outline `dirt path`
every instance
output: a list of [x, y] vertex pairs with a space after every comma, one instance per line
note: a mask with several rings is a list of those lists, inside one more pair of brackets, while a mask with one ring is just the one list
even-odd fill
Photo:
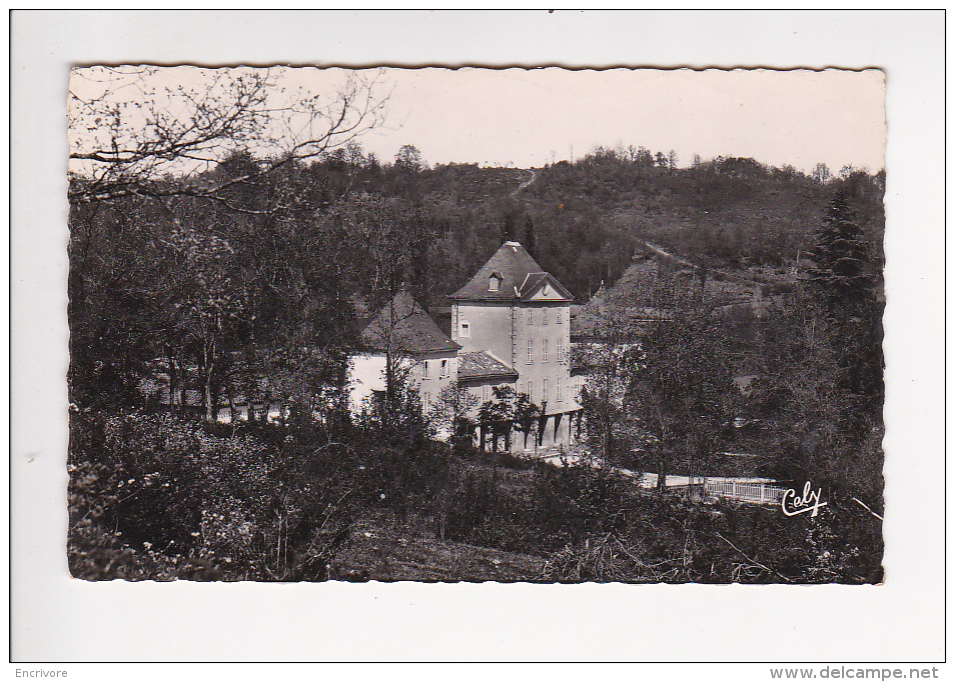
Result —
[[524, 181], [512, 192], [510, 196], [514, 197], [520, 192], [528, 187], [535, 182], [537, 176], [536, 171], [532, 169], [528, 169], [531, 174], [530, 179]]

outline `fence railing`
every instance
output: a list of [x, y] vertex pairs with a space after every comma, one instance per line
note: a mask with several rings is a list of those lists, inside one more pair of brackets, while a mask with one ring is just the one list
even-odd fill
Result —
[[780, 504], [786, 488], [767, 484], [762, 482], [744, 482], [720, 480], [714, 481], [706, 480], [704, 486], [704, 492], [709, 495], [749, 502], [757, 503]]

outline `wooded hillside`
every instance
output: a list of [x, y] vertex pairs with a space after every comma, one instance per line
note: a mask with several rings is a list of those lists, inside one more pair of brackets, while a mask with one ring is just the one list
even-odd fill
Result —
[[[546, 580], [879, 581], [880, 527], [856, 508], [855, 495], [881, 511], [881, 286], [884, 176], [846, 169], [837, 179], [766, 167], [747, 159], [716, 159], [677, 169], [671, 157], [641, 149], [597, 150], [580, 160], [530, 170], [450, 164], [429, 168], [409, 145], [390, 163], [382, 163], [353, 143], [311, 159], [266, 162], [237, 152], [205, 174], [113, 185], [105, 195], [87, 191], [90, 178], [71, 178], [70, 248], [71, 568], [82, 577], [148, 576], [319, 580], [335, 576], [335, 560], [362, 521], [384, 514], [404, 531], [549, 558]], [[505, 240], [518, 240], [584, 304], [601, 286], [610, 291], [649, 241], [682, 271], [676, 278], [659, 270], [645, 293], [670, 323], [635, 335], [621, 318], [625, 353], [604, 368], [621, 395], [593, 393], [584, 400], [590, 448], [602, 461], [666, 473], [720, 472], [728, 450], [756, 453], [759, 473], [825, 485], [835, 517], [797, 527], [764, 555], [747, 545], [745, 570], [734, 560], [744, 538], [706, 524], [763, 523], [762, 514], [728, 509], [713, 514], [661, 500], [655, 527], [644, 526], [652, 508], [637, 493], [584, 465], [559, 474], [543, 466], [511, 487], [472, 447], [449, 452], [438, 442], [416, 395], [403, 393], [384, 419], [351, 418], [341, 398], [346, 360], [360, 345], [361, 324], [406, 285], [422, 304], [440, 307]], [[710, 291], [736, 278], [785, 292], [759, 323], [720, 315]], [[693, 517], [709, 530], [687, 564], [688, 537], [664, 529], [664, 520]], [[214, 410], [249, 402], [251, 420], [225, 428], [213, 421]], [[284, 424], [267, 424], [264, 413], [272, 403], [290, 406]], [[623, 283], [618, 310], [646, 307]], [[759, 377], [741, 397], [732, 378], [741, 370]], [[644, 562], [675, 563], [681, 546], [683, 567], [646, 572]], [[572, 536], [554, 536], [551, 524], [579, 528]], [[192, 401], [162, 400], [180, 390]], [[568, 489], [552, 495], [554, 480]]]

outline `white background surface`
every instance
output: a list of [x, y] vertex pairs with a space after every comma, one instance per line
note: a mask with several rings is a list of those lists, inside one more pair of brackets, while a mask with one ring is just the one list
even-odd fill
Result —
[[[936, 13], [532, 12], [337, 13], [145, 12], [17, 12], [12, 14], [11, 158], [11, 478], [12, 656], [15, 661], [707, 661], [939, 661], [944, 657], [943, 244], [943, 14]], [[722, 586], [318, 584], [90, 584], [70, 579], [66, 565], [67, 332], [66, 317], [66, 82], [70, 63], [130, 62], [223, 64], [458, 65], [882, 67], [887, 75], [886, 385], [886, 584], [882, 586]], [[217, 678], [234, 672], [206, 667], [95, 667], [20, 664], [20, 668], [69, 668], [73, 679]], [[769, 679], [768, 666], [682, 666], [628, 672], [653, 679], [677, 678]], [[473, 672], [430, 667], [422, 676], [469, 676]], [[287, 667], [268, 675], [315, 675]], [[266, 670], [253, 667], [238, 672], [258, 677]], [[539, 674], [574, 675], [568, 667]], [[347, 667], [331, 674], [354, 675], [360, 670]], [[478, 667], [476, 675], [498, 674]]]

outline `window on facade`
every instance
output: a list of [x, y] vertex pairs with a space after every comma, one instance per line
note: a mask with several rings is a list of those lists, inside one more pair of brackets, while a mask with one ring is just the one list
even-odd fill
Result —
[[548, 339], [542, 340], [541, 358], [541, 362], [544, 363], [548, 362]]
[[448, 376], [448, 360], [442, 360], [441, 362], [439, 378], [443, 378]]
[[556, 389], [555, 394], [556, 401], [561, 402], [562, 400], [562, 384], [561, 379], [556, 379]]
[[541, 398], [542, 402], [547, 402], [548, 384], [548, 380], [544, 379], [542, 383], [542, 391]]
[[534, 313], [533, 309], [527, 309], [526, 312], [526, 317], [528, 325], [531, 326], [534, 324]]
[[470, 338], [470, 324], [467, 322], [461, 322], [461, 338]]
[[429, 377], [429, 363], [426, 359], [423, 363], [423, 369], [422, 374], [424, 379], [428, 379]]
[[534, 385], [532, 380], [528, 380], [527, 385], [527, 394], [532, 403], [534, 399]]
[[489, 400], [490, 396], [490, 388], [488, 385], [484, 385], [482, 391], [482, 398], [483, 402], [487, 402]]
[[542, 310], [542, 325], [547, 325], [548, 323], [548, 311], [545, 307]]
[[528, 338], [527, 343], [527, 355], [526, 364], [533, 364], [533, 340]]
[[563, 339], [558, 337], [557, 342], [557, 350], [556, 348], [557, 356], [557, 362], [561, 363], [564, 361], [563, 348]]
[[561, 324], [563, 323], [562, 316], [562, 309], [557, 307], [556, 312], [556, 322], [557, 324]]
[[501, 279], [496, 275], [492, 275], [489, 279], [489, 291], [493, 291], [495, 292], [500, 290]]
[[426, 409], [430, 404], [430, 393], [428, 392], [424, 392], [423, 395], [423, 405]]

